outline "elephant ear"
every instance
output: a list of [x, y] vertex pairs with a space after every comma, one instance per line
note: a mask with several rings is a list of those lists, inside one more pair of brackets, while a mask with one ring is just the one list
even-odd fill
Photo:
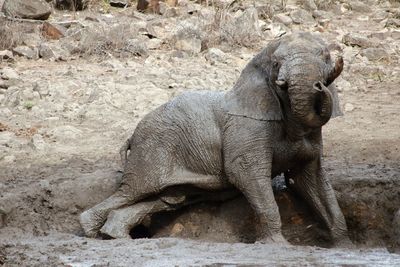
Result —
[[224, 108], [227, 113], [231, 115], [252, 118], [258, 120], [270, 121], [283, 120], [283, 115], [279, 101], [275, 93], [271, 88], [270, 83], [271, 59], [271, 55], [279, 45], [279, 41], [274, 41], [269, 44], [267, 48], [253, 58], [248, 64], [242, 72], [238, 80], [233, 89], [225, 94], [224, 104]]
[[328, 87], [328, 89], [331, 93], [332, 97], [332, 101], [333, 105], [331, 118], [336, 118], [334, 117], [342, 116], [343, 114], [341, 110], [340, 105], [338, 94], [336, 87], [334, 83], [331, 83]]

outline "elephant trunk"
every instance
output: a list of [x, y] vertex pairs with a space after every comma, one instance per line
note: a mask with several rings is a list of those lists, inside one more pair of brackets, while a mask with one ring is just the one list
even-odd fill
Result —
[[[303, 96], [303, 98], [291, 98], [291, 106], [293, 115], [298, 119], [305, 125], [309, 127], [315, 128], [320, 127], [327, 123], [331, 117], [332, 113], [332, 108], [333, 104], [332, 100], [332, 96], [329, 90], [320, 82], [314, 82], [312, 92]], [[292, 88], [293, 91], [302, 90], [300, 89]]]

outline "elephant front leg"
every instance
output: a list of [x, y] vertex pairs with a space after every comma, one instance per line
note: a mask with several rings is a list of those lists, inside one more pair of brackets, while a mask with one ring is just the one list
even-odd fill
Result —
[[291, 170], [287, 174], [288, 186], [296, 191], [299, 195], [303, 197], [322, 220], [328, 228], [330, 236], [335, 246], [340, 246], [351, 247], [352, 244], [349, 238], [346, 224], [344, 216], [339, 206], [333, 189], [326, 177], [321, 167], [321, 160], [317, 159], [307, 164], [302, 168]]
[[225, 171], [230, 182], [243, 193], [254, 210], [259, 219], [261, 230], [260, 242], [275, 242], [287, 244], [286, 239], [282, 236], [281, 227], [281, 220], [278, 206], [275, 200], [272, 188], [271, 179], [272, 157], [272, 149], [266, 136], [266, 128], [263, 122], [259, 122], [249, 119], [242, 119], [242, 123], [247, 121], [251, 125], [241, 125], [232, 132], [227, 131], [224, 144], [225, 166]]

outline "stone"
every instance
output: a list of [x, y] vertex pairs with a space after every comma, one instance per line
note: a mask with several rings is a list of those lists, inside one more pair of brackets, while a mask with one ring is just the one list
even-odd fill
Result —
[[67, 29], [62, 26], [54, 24], [48, 22], [44, 22], [41, 28], [42, 37], [43, 36], [48, 39], [55, 40], [57, 40], [65, 36], [65, 33]]
[[227, 57], [225, 53], [219, 49], [217, 48], [210, 48], [205, 55], [205, 58], [213, 65], [217, 62], [225, 62]]
[[400, 19], [393, 18], [389, 18], [391, 19], [388, 19], [385, 25], [385, 27], [400, 28]]
[[17, 46], [17, 47], [13, 49], [14, 54], [25, 57], [29, 59], [37, 59], [39, 55], [37, 49], [33, 49], [27, 46]]
[[330, 12], [322, 10], [315, 10], [312, 12], [312, 16], [316, 19], [331, 19], [335, 16]]
[[395, 212], [393, 220], [393, 225], [392, 225], [394, 232], [393, 240], [395, 245], [395, 250], [398, 254], [400, 251], [400, 209], [396, 212]]
[[42, 58], [46, 59], [63, 60], [67, 60], [70, 55], [69, 53], [57, 44], [51, 43], [42, 43], [39, 47], [39, 56]]
[[353, 0], [348, 2], [352, 11], [360, 13], [367, 13], [371, 12], [371, 8], [366, 4], [362, 2], [355, 0]]
[[185, 227], [180, 223], [176, 223], [172, 228], [170, 234], [172, 237], [176, 236], [181, 233], [184, 229]]
[[287, 26], [291, 25], [293, 22], [292, 18], [289, 16], [286, 15], [282, 13], [280, 14], [278, 14], [273, 17], [273, 21], [276, 22], [281, 23]]
[[13, 69], [9, 67], [5, 67], [1, 69], [0, 70], [1, 78], [6, 80], [15, 79], [19, 79], [19, 74]]
[[310, 11], [317, 10], [317, 6], [314, 1], [315, 0], [303, 0], [303, 7], [305, 10]]
[[15, 58], [13, 58], [13, 53], [9, 50], [2, 50], [4, 51], [0, 51], [0, 61], [11, 61]]
[[273, 38], [277, 38], [283, 36], [285, 34], [290, 32], [290, 29], [283, 24], [281, 23], [273, 23], [269, 25], [268, 28], [270, 30], [270, 34], [271, 34]]
[[303, 9], [299, 9], [295, 10], [294, 9], [291, 13], [290, 11], [290, 16], [295, 24], [310, 24], [314, 23], [314, 20], [311, 14], [305, 10]]
[[199, 53], [201, 50], [201, 43], [202, 43], [201, 39], [195, 37], [193, 38], [189, 38], [181, 39], [177, 40], [175, 44], [175, 48], [181, 51], [187, 52], [195, 54]]
[[149, 39], [147, 43], [147, 47], [149, 50], [153, 50], [158, 49], [160, 48], [163, 42], [163, 41], [157, 38], [151, 38], [153, 39]]
[[127, 7], [131, 6], [131, 4], [130, 0], [110, 0], [109, 3], [111, 6], [124, 8]]
[[134, 55], [139, 56], [147, 56], [148, 54], [148, 49], [145, 42], [142, 41], [138, 39], [130, 39], [126, 42], [125, 49], [125, 50], [129, 52]]
[[57, 9], [64, 10], [69, 10], [73, 11], [86, 9], [87, 8], [89, 3], [90, 3], [90, 0], [74, 0], [73, 2], [70, 0], [54, 0], [54, 5]]
[[344, 35], [342, 40], [344, 44], [352, 46], [357, 46], [365, 48], [371, 47], [375, 47], [379, 45], [379, 41], [375, 39], [369, 39], [360, 34], [350, 33]]
[[355, 109], [354, 105], [350, 103], [346, 103], [344, 107], [345, 112], [350, 112], [354, 110]]
[[47, 147], [47, 145], [43, 138], [41, 134], [36, 134], [32, 136], [31, 140], [29, 145], [34, 149], [40, 151], [45, 150]]
[[389, 58], [389, 54], [388, 53], [385, 49], [381, 48], [367, 48], [360, 51], [360, 55], [365, 57], [369, 59], [368, 60], [372, 61], [376, 61]]
[[27, 19], [45, 20], [48, 19], [51, 13], [51, 7], [46, 1], [42, 0], [28, 0], [30, 1], [22, 0], [5, 0], [3, 5], [2, 10], [6, 16]]
[[65, 125], [63, 126], [59, 126], [52, 129], [49, 133], [49, 135], [57, 140], [63, 141], [67, 141], [76, 139], [81, 137], [82, 135], [82, 131], [73, 126], [69, 125]]

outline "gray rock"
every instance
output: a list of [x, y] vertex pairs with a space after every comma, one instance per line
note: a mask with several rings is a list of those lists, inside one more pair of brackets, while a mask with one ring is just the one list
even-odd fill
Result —
[[13, 60], [13, 53], [9, 50], [2, 50], [4, 51], [0, 51], [0, 61], [6, 61], [11, 60], [9, 61]]
[[368, 58], [368, 60], [372, 61], [376, 61], [389, 58], [389, 54], [388, 53], [385, 49], [381, 48], [367, 48], [362, 50], [361, 50], [360, 54], [363, 56]]
[[131, 6], [131, 4], [130, 0], [110, 0], [109, 3], [112, 6], [116, 7], [120, 7], [122, 8]]
[[312, 16], [316, 19], [331, 19], [335, 16], [330, 12], [322, 10], [315, 10], [312, 12]]
[[353, 33], [349, 33], [345, 35], [344, 35], [342, 40], [344, 44], [352, 46], [359, 46], [365, 48], [371, 47], [375, 47], [379, 45], [379, 41], [375, 39], [369, 39], [363, 36], [363, 35]]
[[28, 19], [47, 20], [51, 13], [51, 7], [46, 1], [42, 0], [28, 0], [30, 1], [22, 0], [5, 0], [3, 5], [2, 10], [7, 16]]
[[205, 58], [213, 65], [217, 62], [225, 62], [227, 57], [225, 53], [219, 49], [215, 48], [210, 48], [205, 55]]
[[276, 22], [281, 23], [287, 26], [288, 26], [293, 23], [293, 21], [291, 17], [286, 15], [282, 13], [280, 14], [278, 14], [273, 17], [273, 21]]
[[29, 144], [33, 149], [40, 151], [45, 150], [47, 147], [47, 145], [42, 136], [43, 135], [38, 134], [34, 134], [36, 135], [33, 135]]
[[177, 40], [175, 44], [175, 48], [181, 51], [187, 52], [195, 54], [199, 53], [201, 50], [201, 39], [194, 37], [196, 38], [188, 38]]
[[371, 8], [366, 4], [362, 2], [355, 0], [353, 0], [348, 2], [350, 5], [352, 11], [362, 13], [367, 13], [371, 12]]
[[125, 49], [126, 51], [134, 55], [139, 56], [147, 56], [148, 54], [148, 49], [145, 42], [142, 41], [137, 39], [130, 39], [126, 42]]
[[395, 249], [397, 253], [400, 252], [400, 209], [394, 214], [393, 223], [394, 236], [393, 239], [395, 240], [393, 240], [395, 245]]
[[305, 10], [303, 9], [299, 9], [295, 10], [294, 9], [291, 13], [290, 11], [290, 16], [295, 24], [310, 24], [314, 23], [314, 20], [311, 14]]
[[153, 38], [149, 40], [148, 40], [147, 44], [147, 48], [151, 50], [159, 49], [161, 46], [163, 42], [163, 41], [157, 38]]
[[13, 69], [9, 67], [5, 67], [0, 70], [1, 78], [6, 80], [15, 79], [19, 79], [19, 74]]
[[82, 131], [73, 126], [67, 125], [63, 126], [59, 126], [54, 128], [49, 132], [50, 136], [60, 141], [67, 141], [74, 140], [81, 137], [82, 133]]
[[312, 11], [317, 9], [317, 5], [315, 4], [314, 0], [303, 0], [303, 7], [305, 10]]
[[25, 57], [29, 59], [36, 59], [39, 57], [37, 49], [33, 49], [27, 46], [17, 46], [17, 47], [13, 49], [14, 54]]
[[387, 20], [385, 27], [400, 28], [400, 19], [392, 18], [391, 18]]
[[273, 23], [269, 25], [268, 28], [270, 31], [270, 33], [273, 38], [277, 38], [283, 36], [285, 34], [290, 32], [290, 29], [283, 24], [281, 23]]
[[39, 47], [39, 56], [42, 58], [46, 59], [63, 60], [67, 60], [70, 55], [67, 51], [62, 48], [57, 44], [49, 43], [42, 43]]

